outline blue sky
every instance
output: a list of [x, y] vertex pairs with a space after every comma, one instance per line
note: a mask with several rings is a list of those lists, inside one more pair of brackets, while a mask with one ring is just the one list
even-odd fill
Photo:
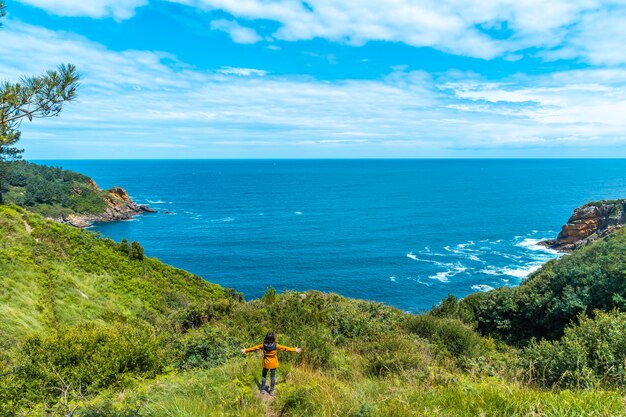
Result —
[[626, 5], [623, 1], [451, 0], [426, 1], [406, 0], [89, 0], [8, 0], [8, 15], [0, 32], [0, 80], [18, 80], [20, 76], [40, 73], [67, 61], [77, 65], [83, 77], [78, 101], [68, 106], [59, 117], [24, 124], [21, 144], [28, 159], [113, 158], [304, 158], [399, 157], [626, 157]]

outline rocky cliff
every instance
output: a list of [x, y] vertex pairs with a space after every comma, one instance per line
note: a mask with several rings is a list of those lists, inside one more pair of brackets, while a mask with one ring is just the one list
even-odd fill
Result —
[[[82, 228], [87, 227], [97, 222], [107, 222], [125, 220], [129, 219], [136, 215], [144, 213], [152, 213], [157, 211], [144, 205], [140, 205], [134, 202], [123, 188], [119, 187], [114, 187], [106, 191], [105, 200], [107, 206], [102, 213], [94, 214], [70, 214], [54, 220]], [[99, 189], [96, 183], [91, 180], [90, 185], [99, 191]]]
[[577, 208], [567, 222], [562, 228], [556, 239], [548, 240], [541, 243], [546, 246], [556, 250], [568, 252], [585, 245], [596, 239], [604, 236], [626, 223], [626, 199], [618, 200], [607, 200], [589, 203]]

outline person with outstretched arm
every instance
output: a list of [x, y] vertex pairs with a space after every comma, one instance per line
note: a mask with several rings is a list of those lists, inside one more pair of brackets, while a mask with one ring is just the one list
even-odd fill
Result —
[[[272, 331], [266, 335], [263, 343], [249, 348], [245, 348], [240, 351], [243, 353], [247, 353], [263, 349], [263, 364], [261, 388], [260, 389], [262, 395], [266, 390], [270, 395], [274, 395], [275, 383], [275, 374], [279, 364], [277, 355], [277, 351], [295, 352], [300, 353], [302, 348], [294, 347], [289, 347], [277, 344], [275, 335]], [[269, 370], [270, 372], [270, 376], [271, 386], [268, 392], [267, 390], [266, 383], [266, 377]]]

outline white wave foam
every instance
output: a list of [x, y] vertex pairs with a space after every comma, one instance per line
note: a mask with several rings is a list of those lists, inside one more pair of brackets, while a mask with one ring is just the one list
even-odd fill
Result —
[[449, 278], [448, 272], [439, 272], [434, 275], [429, 276], [430, 279], [435, 279], [441, 282], [449, 282], [448, 276]]
[[[430, 263], [435, 265], [449, 268], [454, 267], [455, 263], [449, 263], [441, 262], [433, 260], [420, 258], [416, 256], [413, 252], [409, 252], [406, 256], [411, 259], [420, 262]], [[436, 254], [428, 254], [431, 255], [438, 255]]]
[[[527, 276], [541, 268], [542, 263], [531, 263], [533, 264], [518, 267], [514, 266], [509, 266], [500, 268], [496, 268], [491, 266], [480, 270], [477, 272], [484, 274], [494, 276], [509, 276], [517, 278], [522, 279], [526, 278]], [[502, 280], [508, 283], [508, 280]]]
[[462, 244], [458, 244], [456, 247], [457, 249], [461, 249], [461, 250], [466, 248], [467, 246], [471, 246], [475, 244], [475, 242], [471, 240], [467, 242]]
[[167, 202], [160, 200], [153, 201], [148, 199], [147, 198], [147, 202], [151, 204], [172, 204], [171, 202]]
[[542, 264], [533, 264], [533, 265], [516, 268], [502, 268], [502, 274], [518, 278], [523, 279], [527, 277], [534, 272], [541, 268]]
[[478, 257], [479, 256], [474, 255], [470, 255], [469, 254], [468, 259], [476, 262], [485, 262]]
[[389, 279], [391, 282], [396, 282], [396, 277], [394, 276], [390, 276]]
[[434, 275], [429, 276], [430, 279], [434, 279], [439, 281], [442, 282], [449, 282], [449, 278], [464, 272], [468, 269], [462, 265], [457, 265], [454, 269], [446, 271], [439, 272]]
[[532, 251], [536, 251], [548, 253], [554, 255], [558, 255], [559, 252], [542, 245], [537, 244], [546, 239], [525, 238], [520, 242], [515, 245], [521, 247], [522, 247]]
[[299, 211], [295, 211], [294, 214], [298, 215], [302, 215], [303, 213]]
[[498, 270], [493, 267], [488, 267], [478, 271], [478, 272], [483, 274], [495, 276], [499, 276], [503, 274], [502, 272]]
[[493, 290], [494, 288], [488, 285], [484, 284], [477, 284], [470, 287], [476, 291], [478, 291], [485, 292]]
[[210, 221], [213, 223], [227, 223], [232, 222], [236, 219], [232, 217], [224, 217], [226, 218], [214, 219]]

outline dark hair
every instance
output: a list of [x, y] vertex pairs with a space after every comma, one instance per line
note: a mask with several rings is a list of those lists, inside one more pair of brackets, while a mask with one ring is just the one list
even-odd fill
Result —
[[274, 343], [276, 340], [275, 333], [273, 332], [268, 332], [265, 337], [264, 342], [265, 343]]

